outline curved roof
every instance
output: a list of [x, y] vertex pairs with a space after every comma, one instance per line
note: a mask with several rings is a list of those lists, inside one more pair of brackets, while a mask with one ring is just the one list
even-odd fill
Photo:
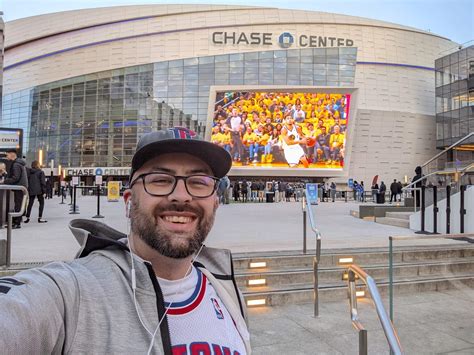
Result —
[[[138, 23], [149, 19], [166, 18], [172, 16], [196, 13], [208, 13], [215, 16], [220, 24], [224, 22], [242, 26], [253, 24], [252, 17], [253, 12], [264, 13], [267, 24], [273, 24], [283, 22], [319, 24], [351, 25], [381, 27], [420, 33], [445, 39], [447, 38], [429, 32], [410, 27], [373, 19], [323, 12], [262, 7], [226, 5], [131, 5], [67, 11], [35, 16], [6, 22], [5, 27], [5, 50], [11, 49], [36, 40], [66, 33], [72, 33], [94, 27], [112, 25], [134, 21]], [[199, 23], [195, 23], [196, 29], [199, 29]]]

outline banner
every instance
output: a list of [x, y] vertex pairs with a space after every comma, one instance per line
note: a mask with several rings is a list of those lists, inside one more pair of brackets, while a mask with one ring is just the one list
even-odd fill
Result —
[[109, 202], [118, 202], [120, 198], [120, 182], [116, 181], [109, 181], [107, 185], [107, 198]]

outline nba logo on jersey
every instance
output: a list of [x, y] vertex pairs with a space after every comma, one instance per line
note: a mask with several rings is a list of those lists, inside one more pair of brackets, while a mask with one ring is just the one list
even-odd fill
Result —
[[214, 307], [215, 312], [218, 319], [224, 319], [224, 316], [222, 311], [217, 300], [215, 298], [211, 298], [211, 301]]

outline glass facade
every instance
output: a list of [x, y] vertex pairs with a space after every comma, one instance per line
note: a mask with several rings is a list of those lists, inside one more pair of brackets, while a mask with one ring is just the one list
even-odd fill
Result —
[[144, 133], [163, 128], [175, 126], [187, 126], [203, 135], [208, 116], [210, 86], [216, 85], [274, 85], [335, 86], [354, 87], [357, 48], [342, 47], [337, 48], [295, 49], [231, 54], [167, 61], [95, 73], [63, 80], [5, 95], [3, 111], [2, 127], [24, 128], [26, 156], [31, 160], [37, 157], [38, 150], [43, 149], [46, 153], [45, 165], [53, 160], [64, 167], [129, 166], [138, 139]]
[[4, 22], [2, 17], [3, 13], [0, 10], [0, 121], [1, 123], [2, 109], [2, 103], [3, 83], [3, 72], [4, 52]]
[[[474, 131], [474, 46], [470, 46], [438, 59], [435, 61], [436, 79], [436, 112], [437, 134], [437, 147], [442, 148], [446, 147], [454, 143], [461, 138]], [[474, 144], [474, 140], [466, 143]]]

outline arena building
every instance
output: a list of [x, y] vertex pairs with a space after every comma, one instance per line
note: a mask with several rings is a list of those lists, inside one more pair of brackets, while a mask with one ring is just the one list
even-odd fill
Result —
[[129, 166], [137, 140], [143, 133], [166, 127], [186, 126], [210, 138], [217, 93], [229, 92], [304, 92], [324, 95], [330, 93], [352, 96], [345, 140], [344, 166], [339, 169], [274, 169], [234, 167], [230, 175], [254, 175], [330, 177], [371, 181], [375, 174], [386, 180], [413, 175], [414, 167], [436, 154], [435, 60], [459, 45], [444, 37], [418, 29], [371, 19], [329, 13], [271, 8], [216, 5], [145, 5], [99, 8], [55, 13], [16, 20], [5, 23], [5, 48], [2, 127], [23, 128], [27, 160], [37, 159], [40, 149], [44, 154], [44, 165], [52, 163], [72, 169], [70, 174], [95, 174], [97, 169], [122, 172]]

